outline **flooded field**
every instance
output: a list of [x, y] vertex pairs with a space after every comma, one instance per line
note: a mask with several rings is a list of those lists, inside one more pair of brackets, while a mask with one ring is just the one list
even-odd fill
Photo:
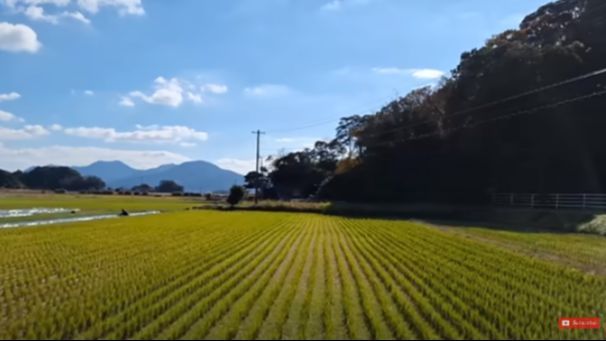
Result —
[[144, 211], [140, 212], [133, 212], [128, 214], [128, 216], [123, 216], [119, 214], [104, 214], [85, 216], [81, 216], [61, 218], [44, 219], [38, 220], [19, 221], [7, 223], [0, 223], [0, 228], [32, 227], [55, 224], [90, 221], [104, 219], [123, 218], [137, 216], [142, 216], [155, 214], [159, 214], [161, 211]]
[[79, 209], [61, 208], [28, 208], [24, 209], [12, 209], [0, 210], [0, 219], [3, 218], [29, 217], [31, 216], [43, 214], [51, 214], [70, 213], [74, 213], [79, 212]]

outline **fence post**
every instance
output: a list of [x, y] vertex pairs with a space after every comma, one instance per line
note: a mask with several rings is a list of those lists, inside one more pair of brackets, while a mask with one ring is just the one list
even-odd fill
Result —
[[582, 203], [583, 205], [583, 209], [586, 209], [586, 193], [583, 193], [583, 199]]
[[535, 194], [531, 194], [531, 208], [534, 208], [534, 202]]
[[514, 193], [510, 193], [510, 206], [513, 206], [514, 204]]
[[558, 209], [559, 209], [559, 195], [560, 194], [556, 193], [556, 197], [555, 208]]

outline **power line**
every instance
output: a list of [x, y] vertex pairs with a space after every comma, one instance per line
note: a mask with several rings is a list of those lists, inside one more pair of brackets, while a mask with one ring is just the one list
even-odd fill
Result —
[[459, 126], [441, 131], [435, 131], [431, 133], [422, 134], [408, 139], [392, 141], [388, 141], [372, 144], [372, 147], [390, 144], [391, 145], [399, 143], [403, 143], [420, 140], [432, 137], [450, 133], [461, 130], [466, 129], [474, 128], [478, 126], [523, 115], [532, 114], [542, 110], [554, 108], [559, 106], [582, 101], [585, 100], [606, 95], [606, 89], [588, 94], [571, 98], [564, 100], [539, 106], [528, 109], [520, 110], [473, 123], [459, 125]]
[[366, 114], [375, 111], [376, 106], [384, 106], [386, 101], [392, 100], [393, 96], [388, 96], [383, 98], [375, 104], [368, 106], [364, 106], [366, 109], [362, 111], [357, 111], [356, 109], [357, 114], [341, 114], [339, 118], [334, 118], [327, 120], [317, 122], [297, 127], [273, 130], [269, 130], [268, 134], [282, 133], [287, 132], [297, 131], [324, 125], [332, 123], [338, 123], [342, 117], [346, 116], [350, 116]]
[[[583, 80], [606, 74], [606, 68], [602, 68], [585, 74], [541, 87], [515, 95], [507, 97], [470, 108], [454, 112], [455, 113], [443, 115], [441, 118], [447, 119], [494, 106], [500, 104], [506, 103], [516, 99], [522, 98], [530, 95], [539, 93]], [[366, 135], [369, 136], [379, 136], [403, 130], [408, 130], [412, 128], [431, 123], [439, 122], [439, 119], [429, 119], [380, 132], [376, 134]]]
[[[606, 74], [606, 68], [602, 68], [585, 74], [564, 80], [534, 89], [486, 103], [473, 107], [454, 112], [454, 113], [442, 116], [441, 118], [447, 119], [477, 111], [483, 109], [489, 108], [493, 106], [506, 103], [511, 101], [557, 88], [580, 81], [592, 78], [601, 75]], [[404, 126], [395, 128], [375, 134], [367, 135], [364, 137], [372, 137], [379, 136], [399, 131], [404, 130], [431, 123], [438, 122], [439, 119], [428, 119]], [[290, 129], [285, 129], [272, 131], [269, 133], [283, 132], [287, 132], [306, 129], [331, 123], [341, 119], [333, 119], [329, 121], [324, 121]], [[601, 91], [585, 96], [575, 97], [572, 101], [583, 100], [597, 95], [603, 95]], [[567, 100], [558, 102], [554, 105], [562, 105], [567, 103], [571, 100]], [[593, 13], [587, 11], [582, 15], [591, 18]], [[605, 7], [606, 4], [601, 4], [591, 9], [594, 11], [598, 8]], [[540, 110], [544, 107], [530, 108], [530, 111]], [[514, 113], [526, 113], [528, 110], [523, 110]], [[281, 148], [276, 150], [294, 149], [298, 148]], [[479, 121], [476, 125], [484, 124], [484, 121]], [[488, 122], [495, 120], [491, 119], [485, 122]], [[369, 109], [363, 113], [369, 112]], [[553, 104], [547, 105], [552, 106]], [[380, 105], [385, 106], [385, 104]]]

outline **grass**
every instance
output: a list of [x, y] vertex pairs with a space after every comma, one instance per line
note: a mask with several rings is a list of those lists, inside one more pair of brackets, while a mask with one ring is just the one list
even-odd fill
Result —
[[563, 316], [602, 316], [606, 309], [606, 278], [600, 270], [606, 262], [606, 238], [588, 235], [501, 231], [483, 228], [438, 227], [410, 221], [354, 218], [287, 212], [212, 211], [184, 211], [192, 203], [176, 198], [77, 197], [54, 195], [29, 198], [1, 198], [0, 207], [77, 207], [84, 210], [159, 209], [168, 212], [160, 215], [32, 228], [0, 229], [0, 339], [20, 338], [87, 339], [217, 338], [222, 339], [404, 339], [419, 338], [442, 339], [524, 339], [604, 339], [604, 331], [559, 331], [556, 320]]

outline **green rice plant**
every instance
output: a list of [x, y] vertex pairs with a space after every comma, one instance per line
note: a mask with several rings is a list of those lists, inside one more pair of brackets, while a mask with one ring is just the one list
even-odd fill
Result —
[[[178, 212], [189, 203], [183, 201], [131, 199], [131, 207], [153, 206], [167, 212], [160, 215], [39, 227], [0, 230], [0, 339], [169, 339], [186, 338], [251, 339], [542, 339], [605, 339], [603, 331], [582, 330], [560, 331], [556, 320], [563, 316], [602, 316], [606, 310], [606, 278], [598, 267], [605, 241], [585, 234], [544, 234], [490, 231], [479, 228], [456, 230], [401, 220], [364, 219], [312, 214], [280, 212], [192, 210]], [[1, 205], [31, 206], [63, 207], [81, 202], [84, 209], [91, 211], [111, 210], [126, 203], [124, 198], [99, 198], [54, 196], [7, 198]], [[597, 260], [589, 260], [593, 252]]]

